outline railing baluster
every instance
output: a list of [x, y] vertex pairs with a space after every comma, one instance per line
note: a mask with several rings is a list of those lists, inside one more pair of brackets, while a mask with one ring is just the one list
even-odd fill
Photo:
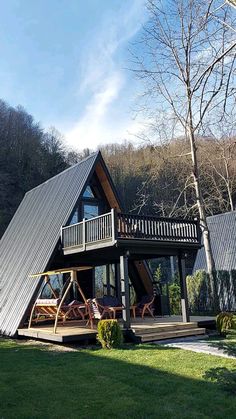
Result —
[[186, 224], [186, 238], [189, 238], [189, 224]]
[[166, 223], [166, 236], [169, 240], [170, 235], [169, 234], [169, 221], [166, 221], [165, 225]]
[[156, 220], [153, 221], [154, 229], [154, 236], [157, 237], [157, 225]]
[[163, 223], [161, 220], [159, 224], [160, 234], [160, 238], [163, 239]]

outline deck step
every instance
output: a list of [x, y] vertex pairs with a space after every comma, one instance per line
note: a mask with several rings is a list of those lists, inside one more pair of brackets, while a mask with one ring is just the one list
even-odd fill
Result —
[[158, 332], [154, 333], [149, 331], [149, 333], [141, 334], [143, 333], [136, 333], [135, 335], [142, 340], [140, 341], [142, 342], [148, 342], [161, 340], [174, 338], [178, 337], [182, 337], [200, 335], [205, 335], [207, 329], [203, 328], [192, 328], [188, 329], [184, 328], [181, 330], [175, 330]]
[[146, 334], [164, 332], [174, 331], [186, 329], [188, 330], [197, 328], [197, 323], [195, 322], [191, 322], [191, 323], [182, 324], [184, 323], [167, 324], [160, 324], [153, 326], [142, 327], [133, 325], [132, 330], [133, 330], [135, 334]]

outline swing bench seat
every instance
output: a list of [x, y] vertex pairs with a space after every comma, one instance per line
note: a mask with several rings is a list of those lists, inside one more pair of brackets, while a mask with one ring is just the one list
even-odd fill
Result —
[[[57, 298], [58, 299], [37, 299], [34, 310], [34, 317], [33, 321], [37, 323], [37, 322], [45, 320], [53, 319], [53, 321], [56, 317], [61, 299]], [[67, 319], [71, 320], [80, 319], [84, 320], [87, 313], [87, 308], [85, 304], [75, 300], [68, 304], [63, 304], [60, 308], [58, 315], [58, 319], [63, 321], [63, 324]]]

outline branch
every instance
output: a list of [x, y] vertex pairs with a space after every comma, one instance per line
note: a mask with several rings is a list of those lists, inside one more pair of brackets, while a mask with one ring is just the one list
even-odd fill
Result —
[[198, 79], [195, 84], [192, 90], [192, 94], [197, 91], [200, 86], [202, 81], [207, 73], [212, 71], [217, 63], [221, 61], [226, 55], [236, 47], [236, 42], [235, 42], [230, 46], [218, 57], [207, 67]]

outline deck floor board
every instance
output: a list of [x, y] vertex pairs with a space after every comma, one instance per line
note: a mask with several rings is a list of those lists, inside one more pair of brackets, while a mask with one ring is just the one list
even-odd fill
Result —
[[[86, 327], [86, 323], [68, 321], [65, 325], [59, 324], [55, 335], [53, 332], [53, 324], [42, 324], [29, 328], [22, 328], [18, 329], [18, 336], [57, 342], [68, 342], [86, 340], [92, 340], [96, 339], [97, 330]], [[131, 328], [136, 331], [140, 331], [142, 333], [162, 332], [172, 330], [176, 328], [183, 327], [187, 329], [189, 326], [196, 327], [202, 322], [213, 322], [215, 317], [205, 316], [191, 316], [191, 323], [183, 323], [181, 320], [181, 316], [167, 316], [165, 317], [157, 317], [153, 319], [147, 317], [143, 319], [140, 318], [132, 319], [131, 324]], [[120, 319], [120, 323], [122, 323]]]

